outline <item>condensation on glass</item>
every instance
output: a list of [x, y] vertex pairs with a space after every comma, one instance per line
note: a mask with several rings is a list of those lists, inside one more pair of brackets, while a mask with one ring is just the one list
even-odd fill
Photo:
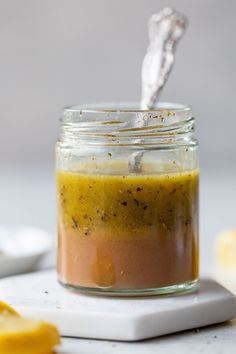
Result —
[[[106, 106], [78, 106], [65, 108], [60, 124], [60, 136], [57, 146], [58, 251], [58, 280], [64, 285], [85, 292], [107, 295], [149, 295], [172, 293], [196, 288], [198, 283], [199, 254], [198, 237], [198, 181], [199, 177], [198, 154], [198, 145], [194, 135], [194, 121], [190, 107], [178, 104], [163, 103], [151, 110], [140, 110], [130, 104]], [[130, 168], [130, 162], [137, 152], [141, 154], [138, 171]]]

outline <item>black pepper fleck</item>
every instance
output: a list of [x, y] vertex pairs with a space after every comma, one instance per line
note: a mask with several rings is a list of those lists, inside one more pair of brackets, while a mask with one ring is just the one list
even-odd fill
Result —
[[90, 232], [89, 228], [85, 227], [87, 228], [84, 228], [84, 235], [87, 236], [91, 233]]
[[72, 216], [72, 221], [73, 223], [72, 228], [78, 228], [78, 221], [74, 218], [76, 217]]
[[176, 192], [176, 188], [175, 188], [169, 193], [171, 194], [175, 194]]

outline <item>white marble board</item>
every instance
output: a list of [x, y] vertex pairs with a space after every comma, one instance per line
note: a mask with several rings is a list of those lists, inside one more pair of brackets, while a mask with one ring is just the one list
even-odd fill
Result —
[[15, 307], [22, 315], [44, 319], [56, 324], [63, 336], [68, 336], [116, 340], [133, 341], [157, 336], [226, 321], [236, 317], [236, 301], [234, 295], [213, 280], [205, 279], [201, 280], [200, 289], [192, 294], [161, 297], [137, 298], [104, 298], [73, 293], [58, 284], [55, 270], [7, 278], [0, 281], [0, 298]]

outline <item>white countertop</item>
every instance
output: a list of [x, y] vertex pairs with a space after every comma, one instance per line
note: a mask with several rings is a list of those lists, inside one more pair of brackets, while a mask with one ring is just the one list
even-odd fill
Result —
[[216, 354], [234, 354], [236, 349], [236, 319], [226, 324], [208, 327], [197, 330], [192, 330], [185, 332], [144, 341], [131, 343], [108, 341], [65, 338], [62, 341], [62, 345], [58, 351], [58, 354], [93, 354], [121, 354], [167, 354], [171, 353], [178, 354], [197, 354], [201, 353]]

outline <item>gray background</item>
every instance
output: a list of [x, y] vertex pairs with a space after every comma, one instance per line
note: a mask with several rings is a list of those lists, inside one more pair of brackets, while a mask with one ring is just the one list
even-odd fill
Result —
[[202, 174], [201, 183], [201, 244], [202, 264], [207, 267], [213, 254], [212, 247], [215, 235], [222, 229], [236, 226], [236, 212], [235, 208], [236, 192], [236, 144], [235, 133], [236, 129], [235, 102], [236, 82], [235, 78], [236, 48], [236, 1], [230, 0], [173, 0], [167, 1], [145, 0], [0, 0], [0, 129], [1, 133], [0, 144], [0, 222], [12, 224], [29, 224], [43, 227], [55, 233], [54, 145], [57, 138], [58, 122], [62, 106], [69, 104], [108, 101], [138, 101], [140, 96], [140, 70], [143, 57], [148, 44], [147, 31], [147, 21], [150, 15], [165, 6], [170, 5], [185, 13], [189, 19], [190, 25], [185, 36], [179, 45], [175, 67], [162, 96], [163, 100], [182, 102], [192, 104], [197, 123], [197, 133], [200, 141]]
[[147, 32], [147, 21], [150, 15], [165, 6], [170, 5], [185, 13], [189, 19], [190, 25], [178, 49], [176, 64], [167, 86], [163, 92], [162, 99], [182, 102], [192, 104], [197, 119], [198, 133], [201, 144], [202, 158], [216, 159], [235, 156], [236, 146], [235, 132], [236, 128], [235, 107], [236, 82], [235, 78], [236, 48], [235, 34], [236, 30], [236, 0], [178, 0], [174, 1], [142, 0], [8, 0], [0, 0], [0, 81], [1, 133], [0, 146], [1, 158], [8, 161], [33, 162], [43, 161], [53, 163], [54, 145], [57, 136], [57, 122], [62, 106], [73, 103], [138, 100], [140, 96], [140, 73], [141, 63], [148, 43]]

